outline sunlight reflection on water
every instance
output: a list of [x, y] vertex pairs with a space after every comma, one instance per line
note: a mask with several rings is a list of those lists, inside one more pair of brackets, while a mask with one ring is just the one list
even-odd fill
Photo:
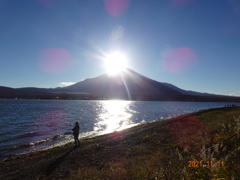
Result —
[[129, 127], [130, 126], [134, 125], [131, 119], [132, 114], [129, 111], [129, 106], [131, 103], [131, 101], [122, 101], [115, 100], [111, 101], [103, 101], [101, 102], [102, 108], [102, 113], [99, 114], [99, 120], [96, 124], [95, 122], [94, 130], [97, 131], [102, 131], [105, 133], [107, 133], [115, 131], [124, 129]]
[[76, 121], [79, 121], [81, 129], [79, 138], [84, 139], [117, 131], [141, 124], [169, 118], [183, 114], [194, 112], [199, 110], [217, 107], [222, 107], [226, 105], [226, 103], [206, 102], [173, 102], [141, 101], [122, 101], [118, 100], [98, 101], [83, 101], [61, 100], [0, 100], [0, 156], [0, 161], [9, 155], [29, 152], [47, 148], [55, 147], [73, 141], [72, 129]]

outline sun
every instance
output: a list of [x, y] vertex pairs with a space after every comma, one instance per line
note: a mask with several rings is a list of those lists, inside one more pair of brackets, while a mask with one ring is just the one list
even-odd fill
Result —
[[125, 54], [119, 51], [116, 51], [106, 55], [104, 59], [105, 63], [105, 67], [108, 74], [112, 76], [114, 76], [125, 70], [127, 66], [127, 58]]

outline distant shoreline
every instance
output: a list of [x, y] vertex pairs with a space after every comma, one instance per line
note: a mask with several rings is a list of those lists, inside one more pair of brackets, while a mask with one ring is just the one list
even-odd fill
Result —
[[178, 99], [172, 98], [174, 99], [164, 98], [153, 97], [149, 98], [135, 98], [131, 99], [117, 98], [97, 98], [81, 97], [75, 96], [71, 98], [72, 97], [67, 97], [67, 98], [59, 96], [60, 97], [54, 97], [38, 97], [34, 98], [22, 97], [14, 97], [8, 98], [0, 97], [0, 100], [57, 100], [55, 101], [62, 100], [70, 100], [95, 101], [110, 101], [114, 100], [119, 101], [154, 101], [152, 102], [157, 101], [162, 102], [160, 101], [179, 102], [210, 102], [229, 103], [240, 103], [240, 97], [225, 96], [213, 97], [209, 98], [207, 97], [203, 97], [199, 98], [189, 97], [181, 99], [176, 98]]

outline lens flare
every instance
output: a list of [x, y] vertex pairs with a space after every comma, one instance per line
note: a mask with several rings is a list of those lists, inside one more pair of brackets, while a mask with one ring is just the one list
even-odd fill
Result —
[[104, 2], [105, 8], [110, 15], [115, 16], [119, 16], [129, 7], [130, 1], [131, 0], [104, 0]]
[[54, 7], [60, 0], [37, 0], [39, 3], [46, 7], [51, 8], [49, 7]]
[[163, 66], [164, 69], [168, 72], [175, 74], [183, 73], [186, 70], [192, 66], [196, 63], [197, 58], [196, 53], [190, 48], [184, 47], [182, 48], [178, 48], [166, 51], [162, 54]]
[[41, 52], [40, 55], [40, 68], [44, 71], [51, 74], [58, 74], [64, 72], [69, 65], [71, 60], [71, 57], [68, 51], [64, 49], [60, 48], [49, 48], [51, 49], [46, 49]]
[[210, 143], [206, 141], [211, 139], [205, 139], [207, 133], [208, 134], [209, 134], [209, 130], [206, 124], [197, 118], [198, 117], [193, 116], [187, 117], [188, 116], [181, 118], [181, 121], [172, 121], [172, 122], [169, 127], [169, 131], [171, 136], [177, 145], [181, 147], [181, 148], [185, 148], [187, 151], [192, 152], [199, 152], [199, 149], [202, 147], [199, 147], [199, 142], [203, 142]]
[[178, 7], [187, 5], [196, 1], [197, 0], [171, 0], [171, 2], [174, 7]]

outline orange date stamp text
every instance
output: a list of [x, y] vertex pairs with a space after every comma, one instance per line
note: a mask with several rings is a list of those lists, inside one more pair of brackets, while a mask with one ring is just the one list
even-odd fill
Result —
[[215, 165], [218, 167], [224, 167], [225, 163], [224, 161], [219, 161], [215, 162], [211, 161], [188, 161], [188, 167], [211, 167]]

